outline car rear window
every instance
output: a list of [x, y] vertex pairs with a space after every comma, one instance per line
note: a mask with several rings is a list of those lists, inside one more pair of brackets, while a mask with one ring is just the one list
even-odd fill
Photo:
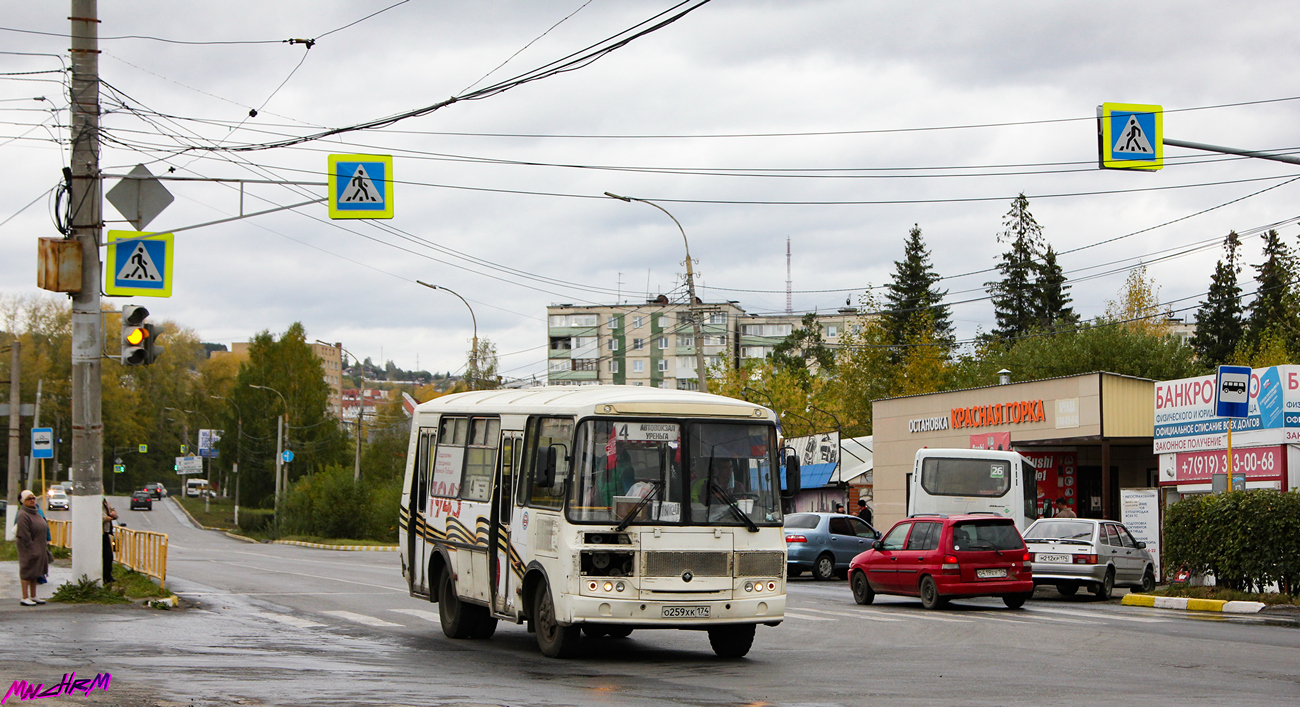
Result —
[[1024, 549], [1023, 541], [1012, 522], [982, 521], [967, 521], [955, 523], [953, 527], [953, 549], [957, 551], [1006, 550]]
[[1028, 529], [1025, 535], [1026, 539], [1069, 539], [1091, 541], [1094, 524], [1086, 522], [1061, 520], [1043, 522], [1038, 522]]
[[811, 529], [816, 528], [819, 522], [820, 518], [813, 514], [795, 514], [787, 517], [784, 523], [784, 528], [801, 529]]

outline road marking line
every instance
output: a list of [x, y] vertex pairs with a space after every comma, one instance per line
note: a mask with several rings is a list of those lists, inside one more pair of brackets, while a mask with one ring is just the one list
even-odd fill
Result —
[[927, 614], [899, 612], [868, 612], [864, 611], [863, 614], [867, 614], [882, 615], [886, 614], [902, 618], [896, 618], [893, 620], [905, 620], [914, 619], [944, 622], [969, 623], [971, 620], [965, 619], [931, 615]]
[[1112, 614], [1099, 611], [1087, 611], [1036, 607], [1030, 612], [1036, 614], [1040, 612], [1045, 612], [1087, 618], [1097, 620], [1108, 620], [1131, 621], [1143, 623], [1165, 622], [1169, 619], [1140, 617], [1123, 614]]
[[435, 623], [441, 623], [440, 616], [437, 612], [415, 609], [389, 609], [392, 611], [405, 614], [426, 620]]
[[840, 617], [851, 617], [866, 620], [890, 622], [898, 622], [903, 619], [888, 618], [877, 616], [867, 616], [868, 612], [859, 610], [832, 611], [816, 609], [805, 607], [798, 607], [798, 611], [808, 611]]
[[326, 625], [298, 617], [266, 612], [257, 612], [251, 615], [257, 618], [268, 619], [289, 625], [301, 628], [312, 628], [325, 626]]
[[336, 577], [316, 575], [289, 571], [257, 566], [217, 560], [211, 561], [238, 567], [242, 567], [263, 572], [274, 572], [317, 579], [321, 579], [365, 586], [388, 590], [401, 593], [408, 593], [409, 591], [406, 587], [398, 588], [350, 580], [342, 579]]
[[1046, 616], [1035, 616], [1035, 620], [1085, 625], [1098, 623], [1095, 621], [1087, 621], [1076, 619]]
[[787, 610], [784, 614], [784, 618], [789, 618], [813, 621], [834, 621], [835, 619], [831, 618], [803, 615], [791, 612]]
[[382, 627], [401, 627], [401, 624], [386, 621], [373, 617], [346, 611], [324, 611], [323, 614], [332, 616], [346, 620], [371, 626]]

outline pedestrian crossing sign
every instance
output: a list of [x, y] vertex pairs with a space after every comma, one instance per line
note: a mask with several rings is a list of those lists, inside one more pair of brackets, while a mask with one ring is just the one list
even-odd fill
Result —
[[1154, 171], [1163, 168], [1163, 108], [1158, 105], [1103, 103], [1099, 110], [1099, 143], [1101, 168], [1132, 169]]
[[159, 234], [109, 230], [107, 234], [107, 254], [105, 272], [105, 295], [126, 296], [171, 297], [172, 276], [174, 245], [174, 236], [170, 233]]
[[329, 217], [333, 219], [354, 219], [358, 218], [387, 219], [393, 218], [393, 159], [391, 155], [344, 155], [334, 154], [328, 156]]

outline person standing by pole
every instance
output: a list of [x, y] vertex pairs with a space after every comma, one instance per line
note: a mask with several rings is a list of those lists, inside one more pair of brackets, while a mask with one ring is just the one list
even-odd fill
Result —
[[114, 581], [112, 570], [114, 559], [114, 553], [112, 545], [113, 523], [119, 516], [106, 498], [102, 499], [103, 513], [102, 517], [103, 529], [102, 551], [103, 555], [103, 584], [107, 585]]
[[47, 603], [37, 597], [37, 586], [41, 577], [47, 573], [50, 558], [48, 547], [48, 525], [45, 519], [37, 512], [35, 495], [29, 490], [24, 489], [21, 493], [21, 505], [19, 518], [15, 525], [15, 538], [19, 560], [19, 570], [22, 594], [21, 605], [26, 606], [33, 606]]

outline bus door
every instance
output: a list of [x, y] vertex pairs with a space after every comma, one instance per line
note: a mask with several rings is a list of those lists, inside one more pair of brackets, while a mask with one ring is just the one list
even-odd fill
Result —
[[518, 479], [523, 446], [523, 436], [521, 432], [503, 431], [501, 435], [499, 460], [494, 481], [488, 541], [491, 551], [489, 569], [492, 590], [491, 607], [494, 613], [512, 615], [516, 612], [514, 588], [519, 578], [514, 575], [512, 557], [518, 557], [512, 546], [511, 529], [514, 523], [515, 503], [515, 484]]
[[429, 584], [426, 576], [428, 561], [428, 541], [423, 532], [426, 526], [429, 498], [429, 476], [431, 465], [430, 460], [436, 440], [436, 428], [420, 428], [416, 458], [414, 466], [408, 504], [407, 543], [408, 556], [407, 560], [412, 592], [419, 594], [429, 594]]

